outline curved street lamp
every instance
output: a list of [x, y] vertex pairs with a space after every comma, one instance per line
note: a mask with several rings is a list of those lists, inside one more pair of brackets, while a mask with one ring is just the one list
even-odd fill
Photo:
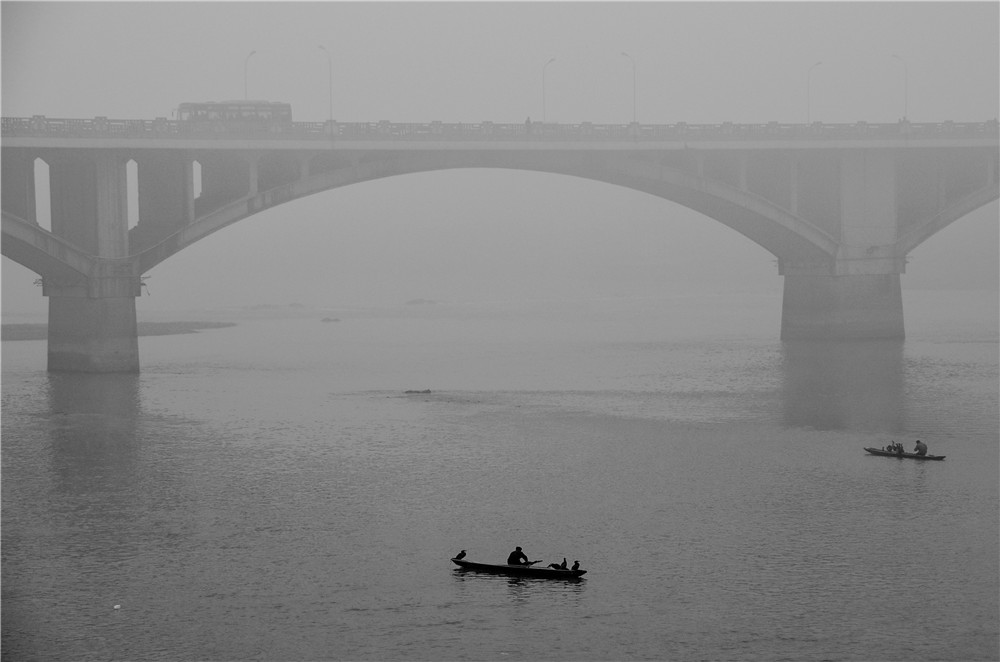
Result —
[[317, 47], [325, 53], [328, 61], [328, 93], [329, 97], [328, 102], [328, 118], [332, 125], [333, 118], [332, 105], [332, 58], [329, 52], [322, 44]]
[[635, 60], [627, 53], [623, 51], [621, 54], [629, 59], [632, 63], [633, 75], [633, 123], [637, 123], [637, 69]]
[[249, 59], [257, 52], [253, 49], [246, 57], [244, 63], [244, 99], [247, 100], [248, 96], [247, 73]]
[[542, 67], [542, 94], [543, 108], [542, 121], [544, 125], [546, 118], [546, 70], [549, 65], [557, 59], [553, 57], [548, 60]]
[[892, 54], [892, 57], [898, 60], [903, 64], [904, 70], [904, 109], [903, 118], [904, 120], [908, 119], [908, 66], [905, 60], [896, 54]]
[[822, 61], [816, 61], [807, 71], [806, 77], [807, 79], [807, 124], [811, 124], [811, 74], [814, 69], [822, 64]]

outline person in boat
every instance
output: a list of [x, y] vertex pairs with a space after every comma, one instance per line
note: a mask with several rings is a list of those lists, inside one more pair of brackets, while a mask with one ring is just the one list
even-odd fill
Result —
[[928, 449], [926, 444], [919, 440], [917, 441], [913, 452], [919, 456], [923, 456], [927, 454]]
[[529, 565], [529, 560], [523, 552], [522, 549], [519, 545], [514, 551], [510, 553], [507, 560], [507, 564], [512, 565]]

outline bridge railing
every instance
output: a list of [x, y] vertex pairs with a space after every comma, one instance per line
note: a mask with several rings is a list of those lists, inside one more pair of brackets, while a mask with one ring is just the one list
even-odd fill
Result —
[[518, 123], [448, 123], [436, 121], [428, 123], [358, 122], [291, 122], [283, 124], [269, 124], [261, 122], [182, 121], [159, 118], [152, 120], [118, 120], [101, 117], [90, 119], [51, 118], [36, 116], [29, 118], [2, 117], [2, 137], [46, 137], [266, 139], [308, 140], [511, 141], [720, 141], [814, 139], [818, 140], [994, 137], [998, 135], [997, 119], [984, 122], [896, 123], [812, 124], [768, 123], [744, 124], [727, 123], [715, 124], [595, 124], [588, 122], [572, 124], [530, 122]]

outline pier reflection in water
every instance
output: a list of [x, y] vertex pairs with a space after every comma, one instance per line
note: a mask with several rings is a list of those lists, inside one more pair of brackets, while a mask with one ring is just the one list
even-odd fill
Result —
[[795, 427], [807, 427], [820, 430], [852, 430], [893, 431], [905, 429], [904, 410], [904, 396], [903, 341], [885, 340], [881, 341], [785, 341], [782, 348], [784, 425]]
[[92, 493], [106, 489], [112, 492], [119, 491], [137, 479], [136, 462], [140, 410], [139, 397], [139, 375], [127, 374], [48, 373], [48, 400], [51, 414], [58, 423], [50, 427], [53, 470], [58, 478], [60, 490], [68, 496]]

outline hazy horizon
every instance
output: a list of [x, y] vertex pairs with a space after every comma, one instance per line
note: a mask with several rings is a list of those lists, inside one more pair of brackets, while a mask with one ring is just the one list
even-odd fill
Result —
[[[733, 3], [339, 2], [273, 3], [6, 2], [2, 3], [2, 111], [4, 116], [167, 118], [181, 101], [242, 98], [289, 101], [297, 121], [324, 121], [330, 109], [342, 121], [447, 122], [523, 122], [525, 117], [560, 122], [628, 123], [635, 112], [641, 123], [801, 122], [810, 119], [830, 123], [895, 122], [906, 112], [913, 122], [984, 121], [998, 117], [998, 3]], [[312, 305], [395, 304], [417, 298], [445, 301], [643, 296], [716, 287], [780, 293], [783, 284], [772, 255], [733, 230], [679, 205], [637, 191], [565, 176], [509, 170], [455, 170], [402, 176], [350, 186], [281, 205], [217, 232], [151, 270], [138, 310], [180, 310], [297, 302]], [[999, 289], [1000, 279], [998, 205], [995, 201], [949, 226], [913, 251], [901, 284], [905, 288]], [[3, 313], [44, 313], [48, 306], [30, 271], [5, 258], [2, 267]]]

